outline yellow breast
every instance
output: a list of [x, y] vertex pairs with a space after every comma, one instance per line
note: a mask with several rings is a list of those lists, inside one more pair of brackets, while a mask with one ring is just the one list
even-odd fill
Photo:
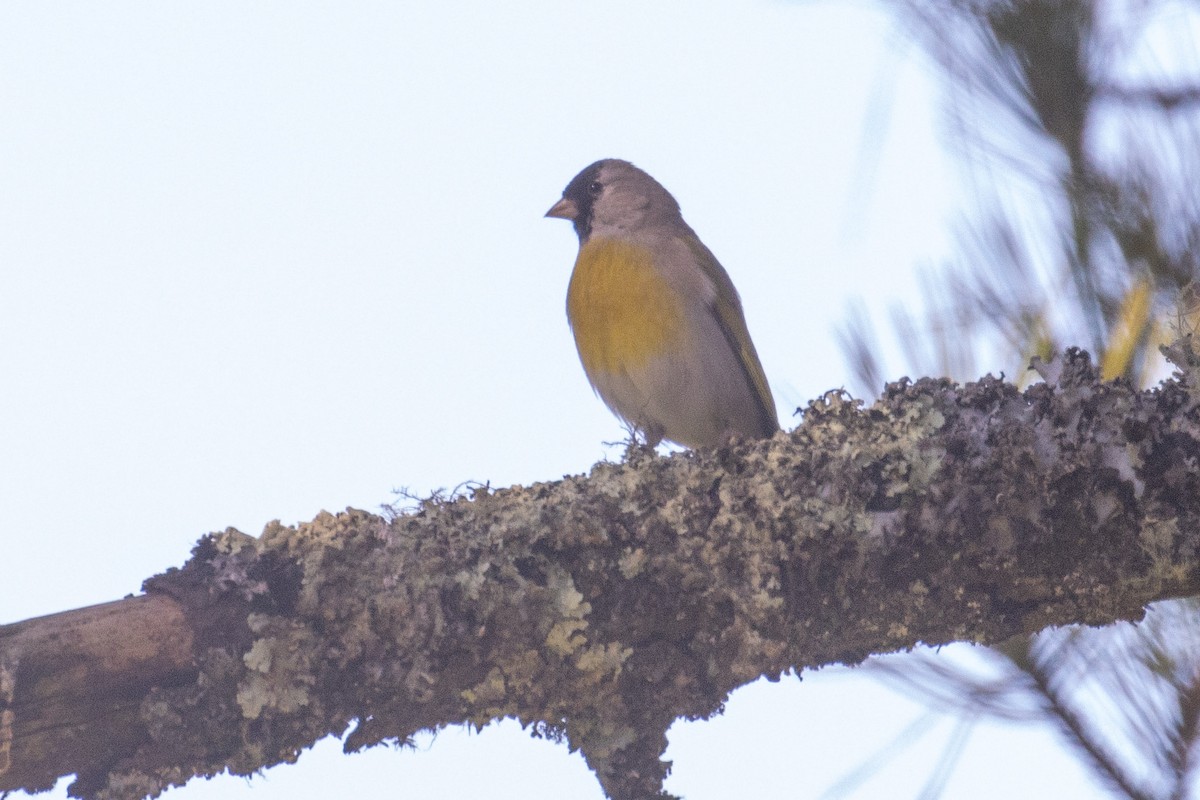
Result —
[[581, 247], [568, 289], [567, 312], [584, 369], [591, 377], [594, 373], [634, 369], [677, 345], [683, 334], [685, 321], [679, 300], [654, 268], [652, 257], [644, 248], [610, 238], [589, 241]]

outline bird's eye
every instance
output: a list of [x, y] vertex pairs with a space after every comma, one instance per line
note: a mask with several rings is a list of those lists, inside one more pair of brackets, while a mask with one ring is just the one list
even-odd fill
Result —
[[601, 192], [603, 188], [602, 184], [597, 181], [592, 181], [588, 186], [588, 190], [589, 194], [593, 197], [597, 197]]

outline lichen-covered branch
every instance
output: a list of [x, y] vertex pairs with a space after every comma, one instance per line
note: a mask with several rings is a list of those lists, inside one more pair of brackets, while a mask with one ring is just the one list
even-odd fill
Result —
[[[89, 746], [57, 751], [35, 713], [56, 664], [50, 626], [74, 619], [86, 609], [0, 629], [0, 789], [45, 787], [58, 775], [78, 772], [75, 793], [90, 798], [137, 798], [223, 769], [242, 774], [290, 760], [325, 734], [345, 735], [348, 750], [407, 738], [424, 729], [513, 717], [582, 751], [611, 798], [663, 797], [665, 732], [673, 720], [716, 714], [730, 690], [760, 677], [912, 647], [960, 640], [995, 642], [1049, 625], [1135, 618], [1154, 599], [1200, 593], [1200, 394], [1191, 365], [1154, 391], [1099, 382], [1084, 353], [1072, 352], [1027, 391], [991, 377], [965, 386], [930, 379], [894, 385], [869, 409], [835, 392], [810, 405], [799, 428], [771, 439], [664, 457], [634, 449], [624, 464], [598, 464], [589, 475], [438, 501], [391, 520], [355, 509], [293, 527], [271, 524], [258, 540], [232, 530], [203, 539], [186, 566], [147, 581], [144, 603], [158, 598], [191, 651], [189, 670], [163, 665], [164, 678], [141, 674], [124, 685], [137, 713], [79, 709], [66, 735]], [[75, 659], [74, 681], [87, 682], [86, 669]], [[107, 734], [117, 718], [126, 735]]]

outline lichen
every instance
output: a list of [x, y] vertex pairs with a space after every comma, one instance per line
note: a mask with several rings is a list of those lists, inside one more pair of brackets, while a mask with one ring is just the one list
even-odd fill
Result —
[[643, 799], [661, 792], [665, 731], [677, 717], [702, 718], [718, 712], [730, 691], [757, 677], [958, 639], [993, 643], [1046, 625], [1137, 617], [1148, 600], [1200, 589], [1195, 561], [1200, 515], [1200, 416], [1191, 361], [1176, 379], [1149, 393], [1100, 382], [1084, 354], [1072, 352], [1049, 374], [1053, 381], [1023, 391], [992, 377], [963, 386], [932, 379], [896, 382], [871, 408], [837, 391], [808, 404], [798, 429], [764, 440], [665, 456], [634, 447], [623, 464], [600, 463], [585, 477], [435, 499], [389, 519], [352, 508], [291, 527], [272, 522], [257, 540], [230, 529], [201, 541], [187, 566], [147, 583], [184, 601], [202, 647], [195, 685], [159, 689], [141, 707], [150, 743], [112, 769], [93, 796], [128, 797], [227, 769], [240, 775], [289, 760], [324, 735], [346, 735], [347, 750], [410, 739], [417, 731], [510, 718], [582, 751], [611, 797]]

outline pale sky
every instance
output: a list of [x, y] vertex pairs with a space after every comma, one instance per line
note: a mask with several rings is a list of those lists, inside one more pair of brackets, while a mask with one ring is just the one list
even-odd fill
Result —
[[[182, 563], [199, 535], [232, 526], [256, 535], [273, 518], [292, 523], [350, 506], [376, 510], [401, 486], [418, 493], [475, 480], [498, 486], [556, 479], [619, 455], [620, 426], [586, 384], [563, 313], [566, 285], [577, 244], [569, 224], [541, 217], [576, 171], [600, 157], [629, 158], [673, 191], [687, 219], [734, 277], [786, 428], [796, 406], [851, 379], [832, 332], [856, 296], [883, 317], [890, 302], [915, 302], [914, 269], [950, 252], [950, 225], [961, 203], [941, 130], [935, 87], [904, 32], [870, 4], [753, 2], [345, 2], [6, 3], [0, 9], [0, 335], [0, 519], [4, 519], [0, 623], [70, 609], [135, 593], [144, 577]], [[844, 669], [738, 691], [723, 717], [672, 729], [670, 789], [691, 799], [818, 796], [924, 714], [922, 707]], [[192, 783], [167, 798], [484, 797], [592, 799], [602, 796], [581, 758], [505, 723], [477, 735], [448, 730], [411, 753], [382, 748], [347, 758], [333, 741], [262, 777]], [[984, 726], [971, 739], [943, 798], [1095, 797], [1099, 789], [1047, 730]], [[932, 770], [955, 722], [945, 719], [851, 798], [915, 797]]]

